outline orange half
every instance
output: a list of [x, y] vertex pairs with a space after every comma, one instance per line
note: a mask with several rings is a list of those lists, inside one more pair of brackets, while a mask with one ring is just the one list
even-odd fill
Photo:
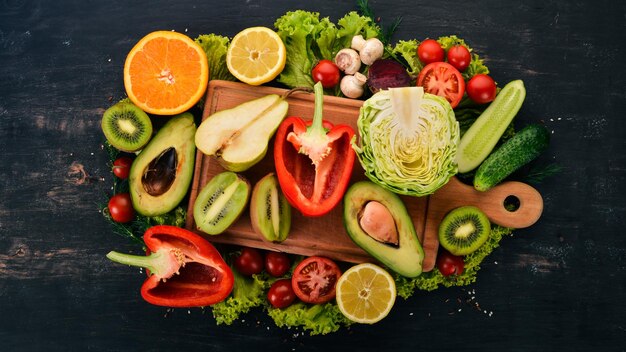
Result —
[[146, 112], [159, 115], [175, 115], [186, 111], [196, 104], [205, 93], [208, 81], [208, 63], [206, 55], [203, 49], [189, 37], [180, 33], [168, 31], [156, 31], [147, 35], [138, 42], [129, 53], [126, 59], [124, 67], [124, 84], [129, 99], [136, 105]]

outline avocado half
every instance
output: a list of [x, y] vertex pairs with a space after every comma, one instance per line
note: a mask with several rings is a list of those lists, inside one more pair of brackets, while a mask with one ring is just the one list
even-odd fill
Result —
[[189, 113], [183, 113], [172, 118], [164, 125], [135, 159], [130, 169], [129, 180], [130, 193], [133, 205], [136, 211], [145, 216], [154, 216], [164, 214], [172, 210], [180, 203], [187, 193], [193, 176], [195, 157], [195, 149], [194, 138], [196, 130], [193, 115]]
[[[348, 190], [344, 198], [344, 226], [351, 239], [359, 246], [390, 269], [405, 277], [416, 277], [421, 274], [424, 255], [422, 247], [419, 241], [412, 221], [401, 199], [395, 194], [369, 181], [361, 181], [352, 185]], [[366, 233], [360, 225], [360, 217], [366, 204], [371, 201], [379, 202], [389, 210], [394, 220], [398, 235], [398, 244], [394, 245], [378, 241]]]

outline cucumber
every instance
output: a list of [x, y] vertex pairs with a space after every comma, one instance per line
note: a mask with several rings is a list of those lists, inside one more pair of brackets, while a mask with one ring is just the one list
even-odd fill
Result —
[[458, 165], [458, 171], [461, 173], [469, 172], [479, 166], [487, 157], [491, 152], [521, 107], [526, 95], [525, 87], [521, 80], [516, 80], [508, 83], [500, 92], [493, 101], [470, 127], [461, 139], [458, 147], [456, 160]]
[[474, 178], [474, 188], [482, 192], [488, 190], [500, 182], [511, 174], [537, 157], [546, 149], [549, 143], [550, 135], [548, 131], [544, 126], [537, 124], [532, 124], [519, 131], [510, 139], [505, 142], [482, 163], [476, 172]]

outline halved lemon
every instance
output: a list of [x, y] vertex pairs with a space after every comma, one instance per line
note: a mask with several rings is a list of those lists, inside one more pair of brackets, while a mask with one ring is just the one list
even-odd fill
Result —
[[270, 81], [280, 74], [284, 68], [286, 61], [286, 50], [283, 42], [276, 32], [266, 27], [251, 27], [240, 32], [233, 38], [227, 52], [226, 60], [229, 71], [242, 82], [252, 85], [259, 85]]
[[196, 104], [206, 91], [208, 80], [208, 63], [206, 55], [203, 49], [189, 37], [180, 33], [169, 31], [156, 31], [145, 36], [134, 46], [127, 56], [124, 68], [124, 83], [129, 99], [137, 106], [146, 112], [159, 115], [174, 115], [184, 112]]
[[349, 269], [341, 276], [336, 285], [336, 301], [341, 312], [349, 319], [355, 322], [367, 324], [372, 324], [377, 322], [386, 317], [395, 303], [396, 295], [396, 287], [393, 277], [384, 269], [376, 265], [369, 263], [364, 263], [353, 266]]

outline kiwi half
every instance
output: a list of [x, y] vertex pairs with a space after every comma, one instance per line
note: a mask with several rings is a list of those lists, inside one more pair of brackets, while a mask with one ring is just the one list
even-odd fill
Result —
[[459, 256], [470, 254], [479, 248], [489, 237], [491, 226], [490, 222], [486, 215], [478, 208], [473, 206], [464, 206], [455, 209], [448, 213], [444, 218], [439, 227], [438, 237], [441, 245], [452, 254]]
[[133, 104], [126, 102], [120, 102], [107, 109], [103, 115], [101, 126], [107, 141], [114, 147], [119, 150], [127, 152], [134, 152], [144, 147], [151, 138], [153, 130], [152, 123], [148, 115], [142, 110]]
[[265, 240], [277, 243], [284, 241], [289, 234], [291, 222], [291, 208], [280, 188], [277, 177], [274, 173], [270, 173], [258, 181], [253, 190], [250, 203], [250, 216], [252, 227], [256, 233], [262, 235]]
[[250, 192], [250, 184], [246, 179], [236, 173], [227, 171], [216, 175], [207, 183], [197, 196], [194, 206], [194, 218], [197, 228], [210, 235], [216, 235], [223, 232], [236, 221], [243, 211], [247, 203]]

